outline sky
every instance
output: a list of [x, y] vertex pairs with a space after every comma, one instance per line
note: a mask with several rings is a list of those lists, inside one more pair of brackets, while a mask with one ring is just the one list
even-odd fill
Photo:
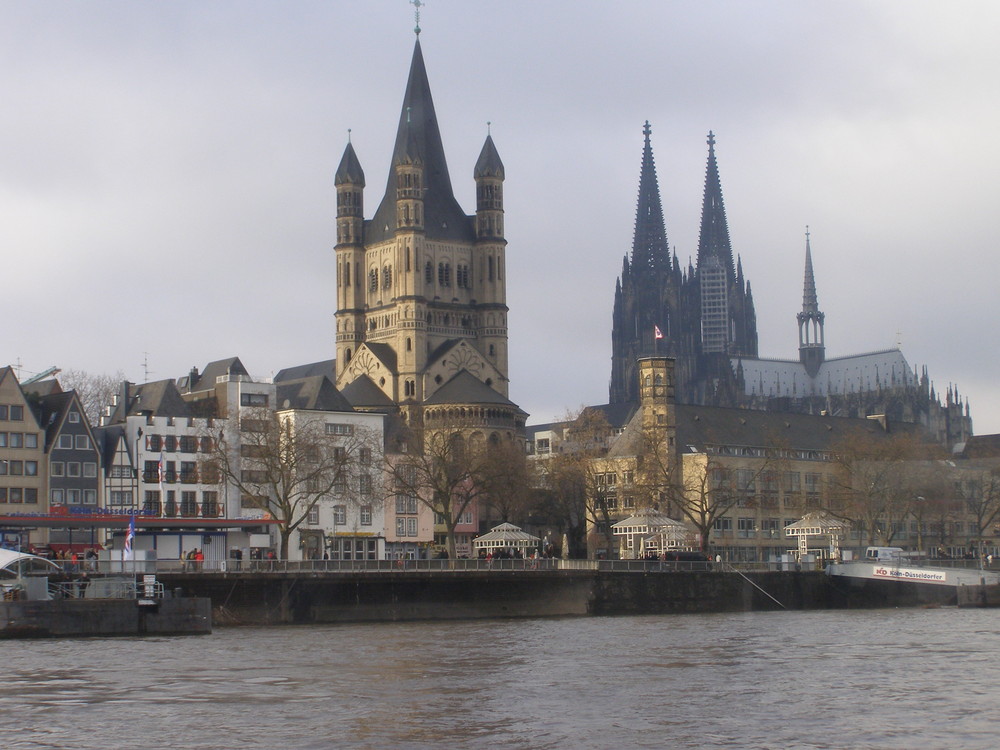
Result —
[[[633, 234], [644, 124], [649, 119], [668, 238], [684, 265], [696, 252], [709, 130], [714, 132], [732, 243], [753, 288], [761, 356], [796, 359], [807, 224], [829, 358], [900, 346], [912, 367], [926, 368], [940, 394], [953, 385], [970, 404], [976, 434], [1000, 433], [1000, 386], [993, 326], [1000, 324], [995, 202], [1000, 195], [1000, 44], [1000, 6], [994, 2], [739, 0], [580, 2], [428, 0], [421, 9], [420, 38], [456, 197], [469, 214], [475, 210], [473, 168], [489, 127], [504, 164], [511, 396], [539, 424], [609, 398], [612, 294]], [[8, 321], [0, 340], [0, 364], [15, 365], [24, 379], [49, 367], [124, 374], [135, 382], [178, 377], [210, 361], [238, 355], [254, 377], [270, 377], [284, 367], [333, 358], [335, 277], [335, 172], [349, 135], [367, 177], [366, 212], [369, 219], [383, 191], [414, 41], [414, 8], [403, 0], [41, 1], [0, 0], [0, 243]]]

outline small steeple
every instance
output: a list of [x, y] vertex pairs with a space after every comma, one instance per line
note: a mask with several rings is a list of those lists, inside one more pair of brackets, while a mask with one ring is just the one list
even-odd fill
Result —
[[815, 377], [825, 358], [824, 314], [819, 309], [811, 253], [809, 226], [806, 226], [806, 248], [802, 312], [797, 314], [799, 333], [799, 345], [800, 359], [810, 377]]

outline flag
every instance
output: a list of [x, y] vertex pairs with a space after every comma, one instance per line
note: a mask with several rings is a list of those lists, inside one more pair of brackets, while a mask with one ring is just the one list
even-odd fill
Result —
[[133, 513], [130, 517], [129, 525], [126, 533], [123, 552], [123, 560], [131, 560], [133, 557], [133, 543], [135, 536], [136, 529], [135, 524], [135, 516]]
[[158, 465], [158, 482], [162, 493], [162, 486], [165, 480], [165, 466], [164, 455], [162, 451], [159, 456]]
[[657, 325], [654, 324], [654, 339], [658, 340], [663, 338], [663, 336], [662, 332]]

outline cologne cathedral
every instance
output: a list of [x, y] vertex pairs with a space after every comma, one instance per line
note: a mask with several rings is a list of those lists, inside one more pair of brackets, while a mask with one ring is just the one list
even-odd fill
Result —
[[935, 441], [951, 446], [962, 443], [973, 433], [968, 403], [963, 404], [956, 389], [950, 386], [942, 400], [930, 382], [925, 368], [918, 377], [898, 348], [841, 357], [826, 357], [824, 314], [820, 311], [808, 231], [806, 235], [802, 311], [797, 314], [799, 359], [784, 360], [759, 357], [756, 318], [750, 282], [745, 278], [741, 259], [733, 253], [727, 223], [713, 133], [708, 134], [708, 155], [696, 265], [682, 268], [668, 244], [650, 136], [650, 123], [644, 123], [644, 142], [633, 244], [616, 284], [613, 317], [610, 404], [638, 404], [637, 359], [650, 356], [669, 356], [675, 359], [675, 390], [678, 403], [855, 417], [878, 416], [893, 421], [919, 423]]

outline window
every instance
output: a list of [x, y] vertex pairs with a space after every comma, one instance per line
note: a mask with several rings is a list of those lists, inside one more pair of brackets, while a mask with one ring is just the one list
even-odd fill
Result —
[[378, 269], [371, 269], [369, 272], [369, 292], [376, 292], [378, 289]]
[[218, 493], [215, 491], [204, 491], [202, 494], [202, 517], [217, 517], [219, 514]]
[[334, 525], [346, 525], [346, 505], [335, 505], [333, 508], [333, 519]]
[[370, 448], [363, 447], [359, 451], [359, 463], [364, 466], [370, 466], [372, 459], [372, 452]]
[[359, 487], [361, 495], [367, 496], [372, 494], [373, 485], [371, 476], [367, 474], [362, 474], [359, 478]]
[[9, 447], [14, 448], [19, 448], [23, 447], [23, 433], [11, 432], [9, 438]]
[[9, 469], [9, 473], [14, 476], [19, 476], [23, 475], [24, 470], [23, 466], [23, 462], [19, 460], [7, 461], [7, 465]]
[[162, 450], [162, 437], [156, 434], [147, 436], [147, 449], [154, 452], [158, 452]]
[[407, 536], [417, 537], [417, 519], [412, 517], [406, 519], [407, 525]]
[[59, 449], [73, 449], [73, 436], [66, 434], [60, 434], [57, 440], [56, 447]]
[[37, 449], [38, 445], [38, 435], [35, 433], [24, 433], [24, 447], [31, 449]]
[[754, 534], [755, 528], [754, 518], [748, 517], [740, 517], [738, 520], [738, 536], [745, 538], [751, 538], [755, 536]]
[[20, 405], [11, 405], [9, 411], [9, 417], [11, 421], [23, 421], [24, 406]]
[[78, 450], [90, 450], [90, 443], [89, 436], [85, 435], [75, 435], [75, 448]]
[[732, 518], [719, 518], [715, 520], [714, 527], [715, 531], [725, 534], [732, 532]]
[[433, 283], [433, 265], [429, 260], [425, 266], [425, 283], [429, 285]]
[[53, 461], [50, 465], [50, 475], [54, 477], [61, 477], [65, 475], [65, 464], [60, 461]]
[[451, 268], [449, 263], [442, 263], [444, 262], [438, 264], [438, 285], [444, 287], [451, 287]]
[[37, 504], [38, 500], [38, 488], [25, 488], [23, 491], [24, 504]]
[[360, 507], [360, 524], [363, 526], [371, 526], [373, 517], [372, 510], [372, 506], [368, 505]]
[[181, 515], [187, 517], [192, 517], [197, 515], [197, 496], [195, 491], [181, 491]]
[[132, 492], [129, 490], [120, 490], [118, 491], [114, 490], [110, 492], [110, 505], [115, 506], [132, 506]]
[[179, 452], [194, 453], [198, 451], [198, 439], [195, 437], [186, 435], [179, 438]]
[[67, 503], [73, 505], [80, 505], [80, 490], [76, 489], [68, 489], [67, 492]]
[[84, 504], [89, 505], [97, 505], [97, 491], [93, 489], [85, 489], [83, 492], [83, 500]]
[[52, 489], [50, 493], [50, 500], [51, 504], [58, 505], [62, 505], [64, 500], [64, 491], [61, 489]]
[[83, 465], [83, 476], [86, 478], [95, 478], [97, 475], [97, 464], [94, 462], [85, 462]]
[[9, 409], [8, 405], [0, 405], [0, 420], [6, 420], [9, 418], [8, 415], [9, 414], [8, 409]]
[[177, 448], [177, 439], [175, 435], [167, 435], [164, 439], [164, 451], [169, 452], [176, 452]]
[[68, 421], [71, 423], [79, 423], [80, 419], [79, 412], [74, 411], [70, 411], [68, 415]]
[[8, 433], [4, 432], [0, 432], [0, 448], [7, 447], [8, 445]]
[[382, 274], [382, 285], [383, 289], [389, 289], [392, 284], [392, 271], [391, 267], [387, 265], [383, 267]]
[[308, 514], [307, 523], [311, 525], [319, 525], [319, 510], [318, 506], [314, 505], [309, 509]]
[[353, 435], [353, 425], [349, 424], [335, 423], [326, 423], [325, 428], [326, 434], [340, 436], [349, 436]]
[[132, 471], [130, 466], [115, 465], [111, 467], [111, 478], [118, 479], [132, 478]]
[[161, 510], [160, 497], [160, 492], [147, 490], [144, 494], [144, 499], [143, 510], [147, 512], [159, 515]]
[[[25, 476], [38, 476], [38, 461], [25, 461]], [[95, 471], [95, 477], [96, 475], [96, 469]]]
[[241, 393], [240, 402], [241, 406], [250, 407], [263, 407], [268, 405], [268, 394], [264, 393]]
[[67, 476], [72, 477], [81, 477], [81, 464], [78, 462], [67, 462]]
[[399, 537], [406, 537], [406, 518], [396, 518], [396, 535]]

